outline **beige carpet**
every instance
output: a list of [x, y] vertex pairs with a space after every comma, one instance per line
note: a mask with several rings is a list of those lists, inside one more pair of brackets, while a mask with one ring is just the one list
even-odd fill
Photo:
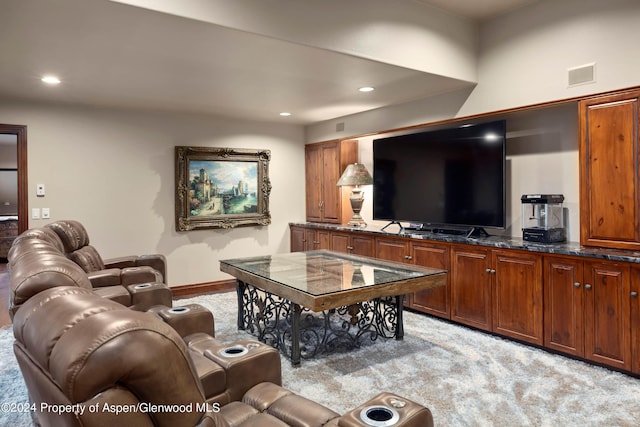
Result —
[[[525, 346], [422, 315], [405, 312], [405, 337], [403, 341], [382, 340], [347, 353], [321, 356], [314, 360], [303, 360], [300, 368], [292, 368], [288, 360], [283, 358], [283, 384], [288, 388], [341, 413], [362, 403], [380, 391], [392, 391], [425, 405], [432, 409], [436, 426], [640, 426], [640, 380], [615, 372]], [[215, 313], [217, 337], [226, 341], [247, 336], [245, 332], [238, 332], [235, 325], [236, 305], [235, 292], [177, 301], [176, 303], [198, 302], [208, 307]]]
[[[292, 368], [288, 360], [283, 358], [283, 384], [290, 389], [340, 412], [353, 408], [382, 390], [392, 391], [425, 405], [431, 409], [437, 426], [640, 426], [640, 380], [621, 374], [555, 355], [421, 315], [408, 312], [405, 316], [405, 337], [404, 341], [382, 340], [350, 352], [318, 357], [313, 360], [304, 360], [299, 368]], [[13, 336], [10, 328], [1, 328], [0, 333], [0, 403], [27, 403], [26, 389], [12, 351]], [[234, 292], [177, 300], [176, 305], [192, 302], [204, 304], [215, 313], [217, 337], [226, 341], [248, 336], [235, 330], [236, 298]], [[0, 426], [31, 426], [29, 413], [9, 413], [0, 411]]]

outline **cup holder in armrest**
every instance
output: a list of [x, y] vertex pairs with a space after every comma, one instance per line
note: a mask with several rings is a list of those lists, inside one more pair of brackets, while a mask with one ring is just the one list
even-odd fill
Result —
[[148, 288], [154, 285], [151, 283], [144, 283], [142, 284], [138, 284], [134, 286], [134, 289], [143, 289]]
[[400, 419], [399, 413], [390, 407], [378, 405], [365, 407], [360, 413], [360, 419], [366, 426], [377, 427], [388, 427], [396, 425]]
[[173, 314], [179, 314], [186, 313], [190, 311], [190, 308], [182, 306], [177, 306], [179, 307], [174, 307], [167, 310], [168, 313]]
[[243, 355], [247, 354], [248, 350], [248, 348], [244, 346], [240, 345], [236, 345], [232, 346], [226, 347], [219, 351], [219, 354], [224, 357], [230, 357], [230, 358], [243, 356]]

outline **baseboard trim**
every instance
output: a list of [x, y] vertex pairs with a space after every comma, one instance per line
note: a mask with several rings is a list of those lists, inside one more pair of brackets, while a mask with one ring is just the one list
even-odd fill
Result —
[[170, 288], [174, 296], [184, 296], [215, 292], [224, 292], [231, 291], [236, 289], [236, 279], [229, 279], [220, 281], [172, 286]]

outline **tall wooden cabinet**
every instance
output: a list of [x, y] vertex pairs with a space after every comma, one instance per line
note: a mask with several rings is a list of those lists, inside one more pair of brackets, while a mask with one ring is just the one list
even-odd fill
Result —
[[350, 219], [351, 208], [348, 199], [349, 191], [336, 185], [347, 165], [357, 162], [358, 158], [357, 140], [336, 140], [332, 141], [305, 145], [306, 208], [306, 218], [308, 222], [345, 223]]
[[638, 155], [640, 147], [638, 128], [640, 108], [640, 90], [631, 91], [586, 99], [579, 102], [580, 150], [580, 211], [581, 245], [636, 250], [640, 250], [640, 172]]

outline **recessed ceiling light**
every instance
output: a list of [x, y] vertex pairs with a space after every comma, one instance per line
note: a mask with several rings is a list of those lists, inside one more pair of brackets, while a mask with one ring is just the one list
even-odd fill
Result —
[[284, 117], [289, 116], [291, 116], [291, 113], [289, 112], [283, 112], [279, 113], [279, 115]]
[[58, 77], [51, 75], [46, 75], [42, 77], [41, 81], [47, 84], [52, 85], [56, 85], [61, 83], [60, 79]]
[[375, 90], [375, 88], [374, 87], [366, 86], [364, 87], [360, 87], [358, 90], [361, 92], [371, 92]]

